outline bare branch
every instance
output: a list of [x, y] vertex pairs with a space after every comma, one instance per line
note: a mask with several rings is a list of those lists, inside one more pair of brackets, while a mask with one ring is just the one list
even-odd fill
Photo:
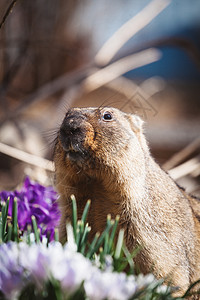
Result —
[[147, 25], [161, 12], [170, 4], [171, 0], [152, 0], [146, 7], [117, 30], [98, 52], [95, 58], [95, 62], [99, 65], [104, 65], [108, 64], [121, 47], [132, 37], [139, 31], [145, 27]]
[[104, 85], [120, 76], [129, 71], [148, 64], [156, 61], [160, 59], [161, 57], [161, 53], [159, 50], [155, 49], [151, 48], [153, 49], [148, 49], [132, 55], [123, 58], [97, 71], [93, 74], [89, 76], [84, 80], [83, 85], [87, 92], [90, 92]]
[[182, 164], [174, 168], [169, 171], [168, 172], [171, 177], [175, 180], [176, 180], [185, 176], [191, 174], [195, 172], [195, 173], [199, 173], [200, 167], [200, 157], [199, 155], [194, 158], [193, 158]]
[[195, 151], [200, 147], [200, 138], [198, 138], [196, 139], [186, 147], [177, 153], [172, 156], [169, 160], [162, 165], [162, 167], [166, 170], [168, 170], [174, 167], [180, 163]]
[[31, 165], [44, 169], [48, 171], [54, 172], [54, 169], [53, 162], [48, 160], [41, 157], [36, 156], [15, 148], [2, 143], [0, 143], [0, 152], [4, 154], [12, 157], [16, 159]]
[[13, 0], [6, 11], [0, 24], [0, 29], [1, 29], [10, 13], [11, 13], [13, 8], [17, 1], [18, 0]]

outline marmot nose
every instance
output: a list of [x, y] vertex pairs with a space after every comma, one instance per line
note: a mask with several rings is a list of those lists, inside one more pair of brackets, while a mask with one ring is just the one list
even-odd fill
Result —
[[69, 116], [64, 119], [60, 129], [60, 133], [61, 137], [66, 137], [70, 138], [73, 136], [78, 136], [83, 134], [84, 130], [84, 126], [83, 122], [84, 118], [80, 116], [75, 116], [71, 115], [73, 116]]

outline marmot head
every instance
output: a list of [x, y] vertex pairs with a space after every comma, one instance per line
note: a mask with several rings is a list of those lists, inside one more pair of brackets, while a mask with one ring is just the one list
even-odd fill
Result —
[[55, 152], [58, 152], [63, 154], [64, 163], [78, 167], [85, 170], [87, 169], [96, 168], [103, 165], [107, 166], [112, 165], [124, 156], [127, 156], [130, 151], [134, 154], [141, 150], [143, 142], [142, 136], [142, 125], [143, 121], [137, 115], [127, 114], [115, 108], [109, 107], [105, 107], [101, 108], [75, 108], [68, 110], [63, 121], [58, 134], [58, 138]]

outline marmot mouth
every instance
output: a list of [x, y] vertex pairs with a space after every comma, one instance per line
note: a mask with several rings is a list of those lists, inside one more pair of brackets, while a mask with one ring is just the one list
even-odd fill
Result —
[[69, 151], [65, 151], [65, 157], [71, 161], [75, 162], [77, 161], [81, 161], [85, 160], [87, 156], [84, 152], [79, 151], [67, 150]]
[[90, 158], [92, 151], [94, 147], [94, 142], [96, 138], [97, 134], [92, 126], [87, 119], [86, 116], [82, 115], [79, 111], [72, 111], [72, 113], [68, 112], [60, 128], [59, 135], [59, 139], [61, 146], [65, 153], [65, 158], [71, 161], [76, 162], [84, 162]]

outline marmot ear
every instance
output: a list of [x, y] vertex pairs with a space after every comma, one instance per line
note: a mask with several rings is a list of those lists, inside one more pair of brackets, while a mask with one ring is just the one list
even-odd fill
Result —
[[134, 132], [138, 132], [138, 131], [142, 132], [143, 124], [144, 122], [139, 116], [131, 114], [130, 113], [129, 118], [130, 124], [132, 129]]

